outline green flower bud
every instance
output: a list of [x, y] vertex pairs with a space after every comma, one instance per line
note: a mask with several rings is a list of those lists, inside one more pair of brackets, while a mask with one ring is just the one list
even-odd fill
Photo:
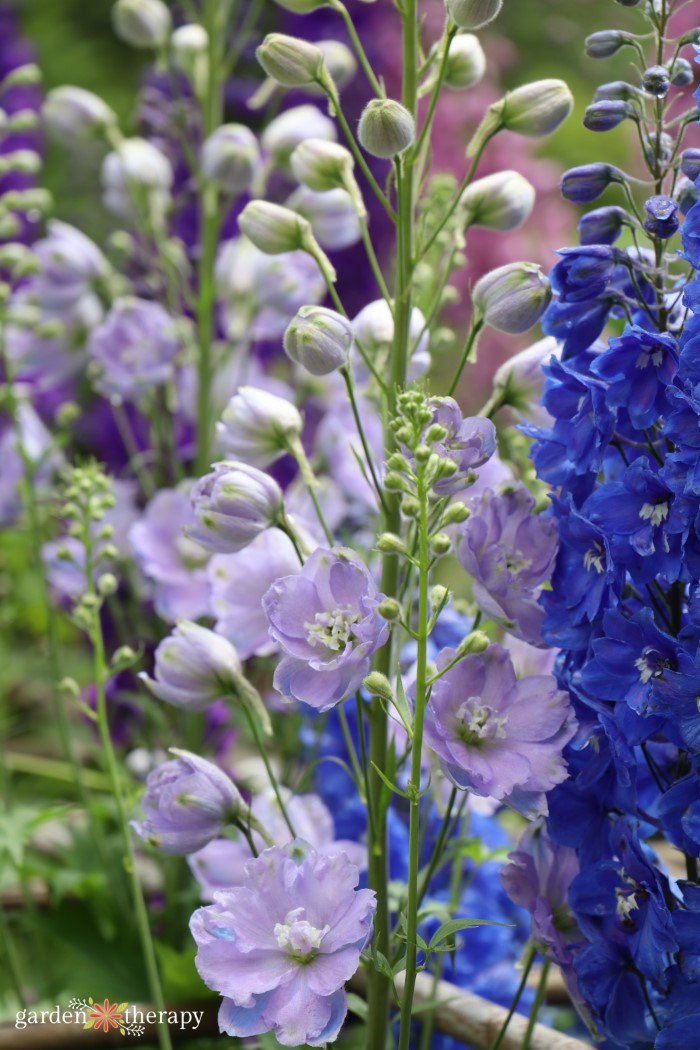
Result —
[[385, 553], [406, 554], [406, 549], [405, 544], [400, 537], [392, 533], [387, 532], [380, 535], [377, 541], [377, 548], [380, 552]]
[[97, 582], [97, 588], [100, 595], [104, 597], [113, 595], [117, 590], [119, 585], [116, 577], [111, 573], [104, 573], [99, 578]]
[[573, 108], [573, 98], [571, 92], [565, 82], [555, 79], [547, 79], [524, 85], [507, 94], [504, 99], [503, 124], [506, 129], [531, 137], [542, 137], [551, 133], [570, 116]]
[[161, 0], [117, 0], [112, 10], [112, 21], [116, 35], [131, 46], [144, 49], [161, 47], [169, 36], [172, 26], [172, 21], [169, 9]]
[[205, 28], [197, 23], [189, 23], [181, 26], [174, 30], [171, 37], [170, 44], [173, 65], [188, 78], [196, 94], [201, 95], [205, 89], [208, 75], [209, 59], [209, 37]]
[[465, 503], [459, 501], [451, 504], [447, 509], [442, 517], [442, 527], [454, 524], [459, 524], [467, 520], [471, 513]]
[[415, 122], [408, 110], [398, 102], [390, 99], [373, 99], [366, 106], [360, 118], [358, 129], [358, 136], [361, 144], [366, 151], [374, 156], [389, 159], [403, 152], [413, 143], [415, 135]]
[[412, 496], [405, 496], [401, 502], [401, 511], [406, 517], [413, 518], [417, 518], [420, 513], [421, 506], [418, 500]]
[[322, 139], [308, 139], [295, 148], [290, 160], [293, 173], [300, 183], [317, 192], [325, 192], [337, 188], [346, 188], [346, 181], [348, 173], [352, 176], [354, 160], [349, 150], [339, 144]]
[[398, 620], [401, 614], [401, 607], [397, 600], [393, 598], [385, 598], [377, 607], [377, 611], [381, 617], [389, 621], [394, 621]]
[[464, 656], [473, 653], [480, 653], [485, 651], [490, 644], [490, 638], [482, 631], [477, 630], [469, 634], [458, 646], [457, 651], [460, 656]]
[[443, 606], [449, 593], [448, 588], [442, 585], [435, 585], [430, 592], [430, 604], [433, 609], [438, 609]]
[[446, 7], [449, 15], [456, 25], [469, 30], [480, 29], [494, 21], [502, 8], [503, 0], [446, 0]]
[[486, 324], [495, 329], [510, 334], [520, 334], [526, 332], [537, 323], [551, 300], [552, 292], [550, 284], [538, 265], [522, 262], [505, 265], [484, 275], [474, 287], [472, 297], [474, 308]]
[[307, 220], [291, 210], [264, 200], [254, 200], [248, 203], [239, 217], [239, 228], [258, 249], [266, 254], [275, 255], [298, 250], [303, 250], [308, 239], [312, 236], [311, 227]]
[[379, 672], [373, 671], [365, 678], [363, 683], [366, 689], [372, 694], [380, 697], [389, 702], [393, 701], [393, 691], [390, 683], [387, 677]]
[[271, 33], [266, 36], [262, 44], [256, 51], [257, 58], [264, 71], [274, 80], [286, 87], [301, 87], [322, 81], [325, 69], [323, 52], [315, 45], [304, 40], [278, 33]]
[[449, 48], [444, 83], [448, 88], [457, 89], [463, 89], [471, 87], [482, 79], [486, 70], [486, 58], [478, 38], [472, 34], [460, 34], [452, 40]]
[[434, 553], [438, 556], [444, 556], [451, 550], [452, 542], [448, 534], [444, 533], [439, 533], [431, 540], [431, 547]]
[[489, 175], [472, 183], [466, 190], [461, 199], [461, 206], [464, 212], [466, 221], [465, 225], [482, 227], [500, 231], [509, 231], [517, 228], [528, 218], [532, 211], [535, 199], [535, 190], [528, 180], [515, 171], [504, 171]]

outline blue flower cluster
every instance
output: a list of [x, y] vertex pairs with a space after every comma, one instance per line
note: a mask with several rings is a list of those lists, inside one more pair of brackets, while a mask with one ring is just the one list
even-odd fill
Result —
[[[643, 105], [651, 90], [644, 84], [633, 106], [652, 154], [646, 158], [656, 191], [640, 209], [627, 185], [628, 208], [602, 207], [580, 220], [581, 246], [563, 249], [550, 277], [558, 295], [545, 317], [544, 330], [563, 342], [562, 354], [549, 363], [543, 403], [553, 419], [550, 428], [529, 428], [536, 472], [553, 487], [553, 512], [559, 527], [560, 547], [550, 589], [543, 595], [545, 640], [561, 649], [556, 671], [561, 687], [570, 690], [580, 729], [565, 751], [571, 776], [549, 794], [549, 832], [558, 846], [576, 849], [580, 869], [571, 882], [568, 898], [581, 935], [572, 955], [576, 982], [591, 1023], [617, 1047], [692, 1050], [697, 1047], [700, 1018], [700, 592], [700, 276], [700, 203], [689, 207], [681, 230], [682, 254], [667, 243], [679, 227], [679, 214], [698, 187], [681, 174], [692, 161], [663, 130], [663, 117], [644, 122]], [[564, 176], [564, 195], [577, 202], [593, 200], [625, 175], [607, 165], [587, 165]], [[685, 854], [685, 879], [668, 872], [657, 852], [663, 843]], [[614, 246], [627, 227], [632, 233], [627, 247]], [[605, 325], [616, 334], [601, 340]], [[662, 36], [665, 22], [653, 23]]]

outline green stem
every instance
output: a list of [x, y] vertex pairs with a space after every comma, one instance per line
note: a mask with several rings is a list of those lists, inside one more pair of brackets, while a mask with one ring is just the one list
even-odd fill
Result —
[[429, 693], [427, 682], [427, 657], [429, 602], [428, 588], [430, 558], [428, 524], [428, 498], [424, 478], [424, 468], [420, 467], [418, 473], [417, 496], [420, 506], [419, 529], [418, 618], [416, 678], [411, 759], [411, 773], [408, 791], [410, 797], [408, 887], [407, 891], [406, 962], [405, 981], [402, 998], [399, 1050], [409, 1050], [413, 1002], [417, 970], [417, 921], [419, 906], [420, 818], [420, 787], [424, 717]]
[[507, 1015], [496, 1037], [490, 1046], [488, 1050], [498, 1050], [504, 1038], [509, 1024], [516, 1010], [527, 982], [536, 954], [534, 946], [531, 942], [528, 947], [523, 966], [523, 971], [520, 982], [512, 1001]]
[[242, 706], [252, 732], [256, 746], [260, 754], [271, 786], [275, 795], [283, 817], [292, 838], [297, 838], [296, 832], [287, 811], [278, 782], [270, 763], [265, 745], [261, 737], [259, 728], [253, 714], [248, 710], [247, 705]]
[[[105, 685], [108, 673], [97, 592], [94, 581], [94, 563], [89, 521], [85, 521], [84, 540], [86, 557], [85, 568], [87, 592], [95, 601], [92, 625], [89, 632], [93, 653], [94, 674], [97, 699], [97, 722], [104, 759], [116, 807], [120, 834], [124, 853], [124, 866], [129, 876], [135, 921], [138, 932], [151, 995], [156, 1011], [165, 1010], [164, 999], [155, 949], [142, 887], [139, 878], [118, 765], [112, 742], [109, 726]], [[158, 1043], [161, 1050], [173, 1050], [168, 1025], [158, 1025]]]
[[550, 961], [545, 958], [542, 964], [537, 990], [522, 1043], [521, 1050], [529, 1050], [532, 1036], [540, 1010], [545, 998], [547, 981], [550, 965]]
[[[7, 769], [13, 772], [75, 784], [74, 770], [69, 763], [40, 756], [9, 751], [4, 753], [4, 762]], [[109, 780], [100, 773], [92, 770], [82, 770], [82, 779], [85, 786], [93, 790], [103, 792], [111, 792], [111, 786]]]
[[465, 366], [469, 359], [471, 354], [474, 349], [479, 335], [484, 325], [483, 319], [473, 319], [471, 328], [460, 361], [459, 365], [454, 375], [447, 392], [447, 396], [451, 396], [454, 392], [458, 384]]
[[330, 6], [341, 15], [361, 66], [366, 75], [369, 82], [377, 97], [384, 98], [386, 94], [382, 86], [375, 75], [357, 32], [352, 19], [345, 5], [339, 0], [330, 0]]
[[333, 547], [334, 539], [331, 531], [325, 519], [316, 491], [318, 482], [304, 450], [301, 440], [298, 439], [288, 444], [288, 450], [298, 464], [301, 476], [306, 488], [329, 547]]
[[382, 508], [386, 511], [385, 497], [374, 466], [374, 459], [365, 434], [355, 395], [354, 386], [349, 367], [345, 367], [340, 370], [345, 383], [353, 415], [374, 487]]
[[449, 206], [425, 244], [421, 246], [416, 262], [422, 260], [430, 249], [459, 206], [462, 196], [470, 184], [475, 174], [483, 152], [487, 144], [496, 132], [495, 131], [482, 140], [473, 158], [469, 169]]
[[[202, 185], [200, 205], [201, 249], [198, 271], [198, 291], [196, 315], [198, 347], [197, 440], [197, 473], [202, 474], [208, 469], [212, 436], [212, 413], [210, 399], [213, 375], [212, 345], [215, 333], [214, 316], [215, 295], [214, 268], [219, 235], [218, 192], [215, 186], [206, 182]], [[208, 35], [208, 72], [206, 90], [202, 100], [203, 138], [209, 137], [221, 122], [223, 106], [221, 75], [222, 67], [222, 49], [225, 43], [225, 33], [219, 23], [218, 0], [204, 0], [204, 26]]]

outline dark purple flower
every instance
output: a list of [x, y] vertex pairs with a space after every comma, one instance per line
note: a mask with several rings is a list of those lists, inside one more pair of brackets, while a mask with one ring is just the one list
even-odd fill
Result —
[[503, 623], [508, 630], [523, 640], [538, 646], [543, 644], [540, 632], [544, 612], [538, 602], [541, 586], [549, 579], [557, 554], [557, 526], [554, 517], [534, 513], [535, 500], [524, 486], [517, 486], [499, 495], [487, 489], [481, 496], [470, 501], [471, 516], [460, 526], [457, 552], [460, 562], [473, 578], [473, 597], [484, 614]]
[[647, 199], [644, 205], [646, 213], [644, 224], [645, 230], [652, 235], [661, 239], [668, 239], [678, 231], [680, 223], [677, 216], [678, 204], [670, 197], [663, 195], [656, 195]]
[[[517, 681], [508, 651], [497, 645], [491, 645], [483, 653], [467, 655], [434, 683], [426, 713], [425, 742], [438, 756], [445, 775], [457, 786], [504, 802], [530, 818], [547, 813], [546, 792], [569, 776], [561, 750], [575, 733], [577, 726], [567, 693], [559, 690], [555, 678], [538, 674]], [[445, 649], [437, 658], [438, 671], [456, 658], [455, 650]]]
[[370, 572], [356, 553], [344, 547], [331, 550], [318, 549], [309, 558], [298, 575], [284, 577], [273, 584], [262, 600], [272, 635], [285, 654], [275, 670], [274, 685], [288, 700], [302, 701], [319, 710], [327, 710], [356, 691], [369, 670], [371, 654], [385, 643], [389, 628], [376, 609], [385, 596], [378, 591]]
[[601, 162], [597, 162], [570, 169], [563, 174], [560, 185], [561, 192], [565, 199], [576, 204], [588, 203], [598, 198], [611, 183], [622, 181], [622, 173], [612, 165]]
[[187, 751], [170, 749], [178, 757], [161, 765], [149, 774], [146, 782], [147, 790], [143, 803], [145, 817], [144, 821], [133, 821], [132, 825], [138, 834], [157, 849], [165, 853], [185, 855], [203, 848], [210, 840], [219, 836], [227, 825], [242, 816], [247, 807], [234, 783], [218, 766]]
[[356, 890], [360, 872], [342, 853], [331, 857], [320, 855], [298, 838], [285, 847], [274, 846], [247, 864], [244, 884], [215, 894], [215, 904], [195, 911], [190, 926], [198, 948], [196, 966], [204, 982], [224, 996], [219, 1015], [220, 1030], [228, 1035], [245, 1038], [271, 1031], [283, 1046], [322, 1045], [336, 1038], [347, 1013], [347, 1000], [343, 985], [357, 971], [361, 953], [371, 936], [376, 895], [368, 889]]

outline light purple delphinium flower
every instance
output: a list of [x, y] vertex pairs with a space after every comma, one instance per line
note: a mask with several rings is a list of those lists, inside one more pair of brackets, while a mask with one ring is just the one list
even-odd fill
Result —
[[283, 1046], [319, 1046], [336, 1039], [347, 1013], [347, 1001], [344, 985], [359, 967], [360, 954], [370, 939], [375, 905], [374, 891], [356, 888], [360, 872], [342, 853], [333, 857], [320, 855], [299, 838], [284, 847], [274, 846], [247, 864], [244, 885], [216, 894], [214, 904], [194, 912], [190, 927], [198, 948], [195, 964], [204, 982], [224, 996], [219, 1015], [220, 1031], [243, 1039], [271, 1031]]
[[98, 368], [97, 389], [106, 396], [132, 401], [137, 399], [145, 392], [168, 382], [174, 376], [174, 359], [183, 347], [177, 334], [174, 320], [159, 303], [129, 296], [116, 300], [106, 317], [92, 332], [88, 344], [89, 356]]
[[262, 604], [262, 598], [272, 584], [278, 579], [298, 573], [300, 566], [299, 559], [289, 538], [281, 530], [272, 528], [259, 535], [244, 551], [228, 555], [216, 555], [211, 559], [208, 570], [211, 587], [211, 602], [213, 615], [217, 617], [215, 630], [235, 645], [242, 660], [254, 655], [268, 656], [277, 651], [277, 644], [270, 638], [268, 622]]
[[282, 492], [278, 484], [268, 475], [244, 462], [225, 461], [214, 464], [213, 471], [198, 480], [192, 488], [192, 505], [196, 523], [187, 529], [187, 535], [212, 553], [235, 553], [243, 549], [265, 530], [282, 522], [284, 513]]
[[376, 609], [385, 596], [378, 591], [369, 571], [356, 553], [346, 548], [317, 549], [305, 563], [299, 574], [277, 580], [262, 599], [271, 635], [279, 644], [284, 654], [275, 671], [274, 686], [288, 701], [299, 700], [321, 711], [327, 710], [356, 691], [368, 672], [372, 653], [387, 640], [388, 626]]
[[69, 224], [53, 219], [47, 223], [48, 235], [36, 242], [33, 249], [39, 263], [39, 273], [35, 276], [40, 289], [40, 300], [55, 307], [76, 301], [98, 281], [108, 275], [110, 267], [105, 257], [95, 243], [79, 230]]
[[187, 751], [170, 749], [178, 757], [161, 765], [148, 775], [146, 783], [147, 790], [143, 800], [144, 821], [132, 821], [132, 825], [139, 835], [160, 851], [170, 854], [184, 855], [196, 852], [222, 833], [227, 825], [241, 818], [247, 811], [247, 807], [234, 783], [217, 765]]
[[508, 854], [509, 863], [503, 866], [500, 872], [500, 881], [510, 900], [530, 912], [532, 925], [531, 934], [537, 949], [559, 966], [571, 998], [583, 1018], [589, 1020], [590, 1014], [579, 988], [574, 968], [572, 947], [585, 942], [568, 902], [569, 888], [580, 867], [576, 850], [556, 843], [552, 840], [544, 822], [527, 827], [516, 850]]
[[159, 644], [155, 653], [154, 679], [143, 672], [139, 675], [156, 698], [185, 710], [204, 710], [217, 701], [229, 697], [235, 692], [242, 673], [242, 666], [236, 649], [229, 641], [207, 628], [188, 621], [180, 621], [174, 632]]
[[[333, 816], [320, 797], [314, 794], [294, 795], [288, 788], [281, 786], [280, 791], [288, 815], [298, 837], [309, 843], [320, 855], [332, 856], [341, 852], [362, 871], [367, 865], [367, 851], [365, 846], [353, 841], [336, 839]], [[212, 901], [216, 891], [240, 885], [245, 879], [245, 865], [251, 858], [250, 845], [240, 836], [236, 839], [215, 839], [202, 849], [188, 858], [188, 862], [201, 887], [203, 900]], [[269, 787], [253, 797], [250, 807], [251, 814], [270, 837], [275, 845], [285, 845], [291, 841], [291, 835], [273, 789]], [[262, 851], [266, 845], [258, 831], [252, 830], [251, 836], [257, 850]]]
[[444, 427], [447, 433], [443, 439], [432, 444], [432, 450], [441, 457], [454, 460], [458, 466], [457, 473], [437, 481], [432, 487], [439, 497], [454, 495], [462, 490], [475, 476], [472, 472], [486, 463], [496, 451], [496, 429], [491, 420], [480, 417], [464, 417], [457, 402], [452, 397], [432, 397], [427, 404], [433, 412], [433, 418], [426, 431], [434, 424]]
[[135, 558], [145, 577], [153, 583], [155, 608], [158, 615], [168, 622], [174, 622], [180, 619], [194, 619], [210, 614], [210, 591], [206, 567], [210, 555], [185, 535], [184, 528], [195, 524], [190, 497], [191, 481], [184, 481], [175, 489], [160, 489], [147, 505], [141, 519], [130, 529], [130, 540]]
[[553, 569], [558, 547], [557, 524], [553, 517], [533, 513], [535, 501], [526, 488], [520, 484], [498, 495], [489, 489], [468, 503], [472, 515], [459, 527], [458, 559], [473, 578], [473, 598], [485, 615], [503, 623], [506, 628], [521, 639], [537, 646], [543, 645], [541, 634], [543, 611], [538, 602], [542, 584], [548, 580]]
[[[500, 646], [491, 644], [484, 652], [465, 656], [433, 684], [426, 713], [425, 742], [438, 756], [445, 775], [457, 786], [502, 801], [530, 818], [547, 813], [545, 793], [569, 776], [561, 750], [573, 736], [577, 726], [567, 693], [560, 690], [552, 676], [536, 675], [517, 680], [508, 652]], [[444, 649], [437, 658], [437, 666], [440, 671], [456, 658], [456, 650]]]

